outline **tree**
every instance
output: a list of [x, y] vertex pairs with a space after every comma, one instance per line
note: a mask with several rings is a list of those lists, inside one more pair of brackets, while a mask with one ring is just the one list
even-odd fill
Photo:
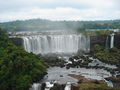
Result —
[[29, 89], [33, 82], [35, 82], [41, 80], [46, 73], [47, 69], [46, 65], [41, 58], [40, 58], [36, 55], [32, 54], [34, 53], [29, 53], [24, 50], [21, 48], [14, 45], [10, 42], [9, 42], [7, 34], [4, 31], [0, 30], [0, 90], [25, 90]]

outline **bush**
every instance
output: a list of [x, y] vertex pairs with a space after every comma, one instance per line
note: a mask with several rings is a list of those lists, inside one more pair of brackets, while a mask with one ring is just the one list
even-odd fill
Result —
[[106, 63], [115, 64], [119, 66], [120, 66], [120, 50], [116, 48], [112, 48], [108, 49], [107, 50], [102, 47], [98, 45], [95, 45], [94, 48], [93, 52], [94, 56], [98, 58], [100, 60]]
[[41, 79], [42, 79], [42, 78], [46, 73], [47, 69], [45, 64], [42, 59], [41, 59], [37, 56], [32, 53], [29, 53], [24, 50], [21, 48], [14, 45], [10, 42], [8, 40], [7, 34], [3, 31], [0, 30], [0, 90], [28, 90], [32, 83], [37, 81]]

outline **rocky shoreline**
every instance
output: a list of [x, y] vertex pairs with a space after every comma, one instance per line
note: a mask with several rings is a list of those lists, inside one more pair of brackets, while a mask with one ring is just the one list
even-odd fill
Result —
[[[66, 69], [75, 68], [87, 68], [91, 69], [89, 68], [94, 69], [102, 69], [106, 70], [111, 73], [112, 77], [117, 78], [115, 77], [114, 76], [118, 73], [120, 73], [119, 68], [118, 69], [116, 65], [112, 65], [108, 63], [104, 63], [108, 65], [104, 66], [101, 66], [99, 63], [95, 65], [90, 65], [91, 62], [92, 64], [94, 60], [94, 63], [96, 59], [96, 61], [100, 59], [95, 58], [97, 57], [92, 56], [89, 54], [85, 54], [83, 55], [76, 55], [71, 57], [67, 60], [66, 60], [62, 58], [54, 57], [50, 57], [44, 58], [45, 61], [49, 67], [55, 67], [55, 66], [63, 68], [64, 66]], [[106, 77], [106, 80], [111, 81], [114, 83], [115, 83], [117, 82], [113, 82], [113, 80], [111, 79], [108, 80]], [[117, 84], [112, 85], [115, 87]], [[74, 85], [71, 85], [71, 87], [74, 87]], [[114, 80], [118, 80], [119, 79], [114, 79]], [[70, 76], [73, 77], [73, 76], [74, 75]], [[116, 87], [119, 88], [120, 88], [120, 87]], [[76, 88], [75, 90], [77, 90]]]
[[[102, 89], [103, 90], [103, 89], [109, 89], [110, 90], [110, 89], [113, 90], [113, 88], [112, 87], [109, 87], [107, 86], [107, 83], [102, 80], [95, 80], [95, 79], [86, 78], [84, 76], [81, 76], [81, 75], [69, 74], [69, 76], [73, 77], [73, 78], [76, 78], [78, 80], [78, 83], [77, 84], [73, 84], [71, 86], [72, 89], [71, 90], [86, 90], [86, 89], [89, 90], [89, 89], [92, 89], [92, 90], [98, 90], [99, 89], [99, 90]], [[104, 87], [103, 86], [104, 86]], [[103, 88], [102, 87], [103, 87]]]
[[[114, 75], [117, 71], [117, 73], [120, 72], [119, 68], [115, 65], [109, 64], [110, 63], [104, 63], [100, 61], [100, 60], [95, 57], [88, 54], [86, 55], [82, 55], [70, 57], [68, 60], [62, 59], [64, 58], [60, 59], [57, 57], [45, 57], [44, 59], [48, 66], [52, 67], [57, 66], [63, 68], [61, 67], [66, 67], [67, 69], [72, 68], [82, 68], [80, 67], [89, 68], [102, 69], [106, 70], [112, 74]], [[91, 65], [89, 64], [94, 62], [98, 63], [94, 65]], [[103, 65], [101, 64], [105, 64]], [[106, 67], [105, 65], [106, 64]]]

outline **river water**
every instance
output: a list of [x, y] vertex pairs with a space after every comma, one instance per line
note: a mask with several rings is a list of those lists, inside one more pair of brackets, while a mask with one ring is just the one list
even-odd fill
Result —
[[[23, 39], [23, 46], [26, 51], [35, 53], [36, 54], [43, 54], [56, 53], [60, 54], [62, 53], [67, 54], [72, 53], [70, 54], [77, 53], [80, 49], [80, 51], [89, 52], [90, 50], [90, 37], [82, 34], [76, 34], [72, 33], [68, 34], [68, 33], [57, 34], [48, 32], [49, 33], [37, 33], [31, 32], [23, 33], [21, 32], [17, 34], [17, 37], [19, 37]], [[67, 75], [70, 74], [74, 74], [84, 76], [87, 78], [95, 79], [100, 80], [104, 80], [104, 78], [112, 76], [111, 75], [111, 74], [105, 70], [101, 69], [95, 69], [77, 68], [73, 68], [67, 69], [64, 67], [65, 68], [55, 67], [51, 67], [48, 69], [48, 73], [40, 83], [34, 83], [30, 89], [31, 90], [41, 90], [41, 83], [46, 83], [47, 85], [46, 89], [44, 90], [50, 90], [50, 86], [51, 87], [54, 85], [49, 82], [53, 81], [51, 82], [57, 82], [61, 84], [67, 84], [65, 88], [65, 90], [70, 90], [70, 84], [68, 84], [68, 82], [73, 83], [77, 83], [78, 81], [78, 80]], [[90, 66], [94, 66], [99, 64], [100, 66], [104, 66], [112, 68], [116, 68], [115, 66], [111, 66], [103, 63], [97, 60], [93, 60], [93, 62], [88, 65]], [[113, 46], [114, 38], [112, 38], [112, 48]], [[66, 57], [67, 59], [69, 58], [67, 57]]]
[[[64, 67], [65, 68], [55, 67], [50, 67], [48, 70], [48, 74], [46, 75], [42, 81], [42, 83], [48, 82], [55, 81], [61, 84], [67, 84], [66, 86], [66, 88], [69, 88], [64, 90], [69, 90], [70, 86], [71, 85], [66, 83], [70, 82], [71, 83], [77, 83], [78, 81], [78, 80], [67, 75], [70, 74], [74, 74], [84, 76], [87, 78], [99, 80], [104, 80], [104, 78], [112, 76], [111, 75], [111, 74], [105, 70], [101, 69], [93, 69], [79, 68], [73, 68], [67, 69]], [[38, 83], [34, 83], [36, 84], [33, 84], [32, 88], [29, 90], [40, 90], [40, 85], [42, 84]]]

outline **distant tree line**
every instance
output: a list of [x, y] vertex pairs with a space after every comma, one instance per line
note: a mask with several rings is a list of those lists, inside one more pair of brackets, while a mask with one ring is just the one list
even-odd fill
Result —
[[29, 19], [31, 20], [26, 20], [22, 21], [21, 19], [21, 21], [19, 20], [10, 22], [0, 23], [0, 27], [3, 29], [10, 31], [32, 31], [47, 30], [69, 30], [67, 31], [71, 30], [74, 30], [79, 31], [77, 30], [84, 31], [86, 29], [120, 29], [120, 20], [113, 20], [97, 21], [54, 21], [39, 19]]

